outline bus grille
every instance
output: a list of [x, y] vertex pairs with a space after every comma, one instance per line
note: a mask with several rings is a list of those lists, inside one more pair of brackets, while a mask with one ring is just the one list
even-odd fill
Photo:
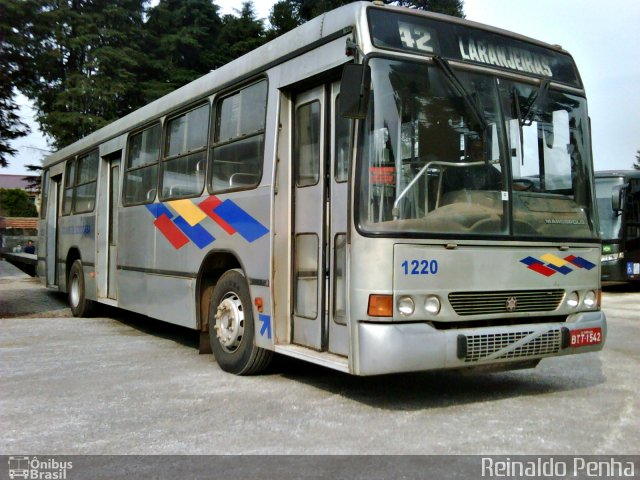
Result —
[[[493, 354], [521, 340], [527, 336], [532, 334], [533, 330], [523, 332], [501, 333], [495, 334], [463, 335], [466, 353], [463, 356], [465, 362], [475, 362], [480, 361]], [[510, 359], [555, 354], [559, 352], [562, 344], [562, 334], [560, 329], [553, 329], [495, 358], [498, 359]]]
[[461, 316], [511, 313], [555, 311], [564, 297], [564, 290], [556, 289], [554, 290], [528, 290], [506, 291], [472, 292], [458, 292], [450, 293], [448, 297], [451, 305], [456, 313]]

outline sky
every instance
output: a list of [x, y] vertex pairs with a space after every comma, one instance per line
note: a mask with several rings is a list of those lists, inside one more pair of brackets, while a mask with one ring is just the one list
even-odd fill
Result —
[[[553, 44], [559, 44], [574, 57], [585, 86], [592, 123], [592, 144], [595, 170], [632, 168], [636, 153], [640, 148], [640, 26], [640, 0], [620, 0], [613, 2], [598, 0], [465, 0], [464, 9], [467, 19], [498, 27]], [[21, 113], [22, 119], [31, 125], [34, 133], [12, 143], [20, 154], [10, 159], [10, 167], [0, 170], [1, 174], [27, 174], [26, 164], [37, 164], [48, 147], [33, 120], [33, 113], [25, 97], [18, 99], [23, 106]], [[267, 18], [274, 0], [253, 0], [258, 18]], [[232, 13], [238, 6], [238, 0], [216, 0], [223, 14]]]

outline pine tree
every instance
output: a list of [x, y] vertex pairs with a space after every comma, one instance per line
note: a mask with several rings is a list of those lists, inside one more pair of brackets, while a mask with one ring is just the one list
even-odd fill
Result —
[[236, 10], [236, 15], [225, 15], [222, 20], [222, 27], [216, 43], [225, 64], [253, 50], [266, 42], [267, 38], [264, 26], [262, 20], [256, 18], [256, 14], [251, 0], [242, 3], [240, 10]]
[[[267, 34], [269, 38], [274, 38], [321, 14], [351, 2], [351, 0], [280, 0], [273, 5], [269, 18], [270, 28]], [[463, 0], [389, 0], [385, 2], [394, 5], [430, 11], [464, 18], [463, 5]]]
[[412, 8], [439, 13], [464, 18], [464, 12], [463, 10], [464, 4], [463, 0], [394, 0], [389, 2], [394, 5]]
[[636, 154], [636, 160], [633, 166], [634, 168], [640, 170], [640, 150], [638, 150]]
[[10, 0], [0, 0], [0, 135], [0, 167], [7, 167], [9, 163], [9, 157], [14, 156], [17, 151], [10, 146], [10, 141], [23, 136], [29, 133], [29, 128], [20, 120], [18, 112], [19, 108], [15, 100], [16, 89], [21, 83], [22, 74], [21, 66], [24, 62], [23, 52], [25, 48], [26, 38], [17, 27], [29, 21], [28, 16], [30, 11], [31, 1], [18, 2]]
[[280, 0], [273, 5], [269, 18], [270, 26], [267, 34], [270, 39], [278, 36], [326, 12], [347, 4], [351, 3], [353, 0]]
[[92, 0], [88, 1], [72, 0], [35, 0], [36, 10], [33, 24], [30, 28], [32, 43], [27, 52], [33, 65], [24, 67], [31, 70], [31, 79], [22, 89], [35, 102], [38, 120], [42, 131], [54, 138], [54, 145], [59, 148], [87, 135], [138, 107], [143, 100], [136, 83], [136, 70], [143, 56], [138, 42], [142, 26], [144, 0]]
[[141, 87], [147, 102], [166, 94], [225, 63], [226, 56], [222, 54], [215, 40], [219, 36], [222, 23], [218, 13], [218, 7], [209, 0], [161, 0], [158, 4], [149, 10], [148, 19], [144, 27], [143, 38], [144, 51], [148, 53], [148, 58], [143, 75]]

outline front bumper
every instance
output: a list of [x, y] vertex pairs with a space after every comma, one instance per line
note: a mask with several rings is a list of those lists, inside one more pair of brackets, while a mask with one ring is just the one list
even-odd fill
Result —
[[[569, 314], [566, 322], [525, 324], [509, 326], [438, 330], [426, 322], [406, 323], [383, 323], [360, 322], [358, 326], [358, 357], [354, 373], [360, 375], [372, 375], [402, 372], [460, 368], [526, 362], [548, 357], [595, 351], [603, 349], [606, 338], [606, 317], [602, 311]], [[572, 331], [585, 328], [601, 328], [603, 337], [599, 344], [572, 348], [563, 346], [563, 336]]]

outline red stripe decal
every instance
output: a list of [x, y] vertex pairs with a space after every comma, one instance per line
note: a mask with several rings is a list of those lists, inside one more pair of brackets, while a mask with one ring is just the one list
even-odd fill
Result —
[[542, 264], [538, 263], [535, 263], [527, 267], [530, 269], [548, 277], [551, 276], [556, 273], [556, 271], [550, 268], [549, 268]]
[[190, 241], [167, 216], [166, 214], [161, 214], [154, 222], [154, 224], [173, 246], [175, 249], [179, 249]]
[[222, 202], [215, 196], [211, 195], [205, 200], [199, 204], [200, 209], [205, 213], [212, 219], [223, 229], [230, 235], [236, 234], [236, 230], [218, 215], [214, 211]]

